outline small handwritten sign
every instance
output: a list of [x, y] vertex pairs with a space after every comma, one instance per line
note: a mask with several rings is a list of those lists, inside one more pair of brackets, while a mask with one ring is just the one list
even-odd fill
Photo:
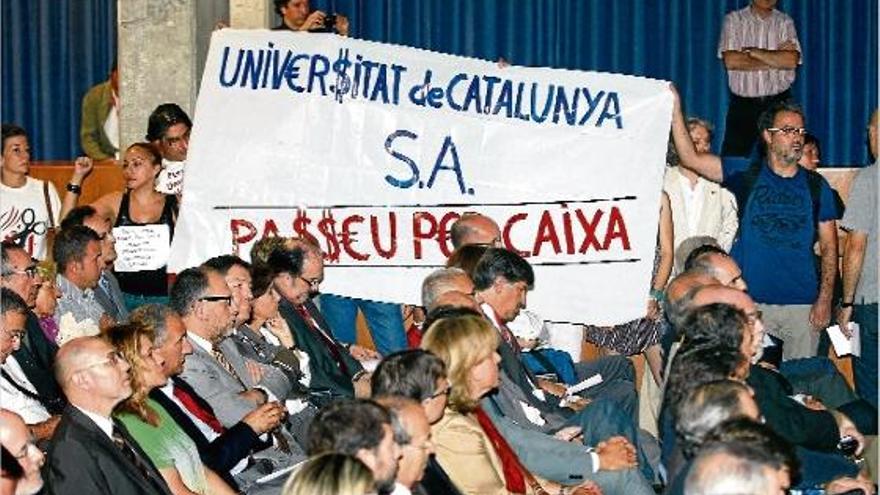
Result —
[[170, 232], [167, 225], [148, 225], [144, 226], [125, 226], [113, 228], [113, 234], [116, 239], [116, 250], [118, 255], [114, 267], [116, 272], [132, 272], [157, 269], [166, 266], [169, 257], [170, 247]]

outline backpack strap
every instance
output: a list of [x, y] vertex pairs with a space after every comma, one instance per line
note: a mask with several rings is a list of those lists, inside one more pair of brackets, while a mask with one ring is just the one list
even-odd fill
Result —
[[751, 162], [746, 170], [742, 174], [742, 183], [736, 195], [738, 223], [737, 231], [733, 239], [739, 239], [742, 232], [743, 221], [748, 202], [763, 166], [763, 162], [759, 159], [756, 159]]
[[43, 193], [47, 211], [49, 223], [49, 228], [54, 229], [56, 226], [49, 193], [49, 184], [48, 180], [43, 181]]

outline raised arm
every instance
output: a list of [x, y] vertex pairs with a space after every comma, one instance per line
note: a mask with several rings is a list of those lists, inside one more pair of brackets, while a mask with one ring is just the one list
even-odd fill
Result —
[[681, 108], [680, 96], [673, 85], [669, 85], [674, 97], [672, 121], [672, 133], [676, 151], [679, 156], [681, 165], [714, 182], [722, 182], [722, 168], [720, 158], [710, 153], [697, 153], [687, 129]]
[[62, 203], [59, 222], [74, 208], [76, 207], [80, 196], [82, 183], [92, 170], [94, 165], [92, 159], [88, 157], [78, 157], [75, 161], [74, 166], [74, 170], [68, 184], [69, 186], [73, 186], [67, 190]]

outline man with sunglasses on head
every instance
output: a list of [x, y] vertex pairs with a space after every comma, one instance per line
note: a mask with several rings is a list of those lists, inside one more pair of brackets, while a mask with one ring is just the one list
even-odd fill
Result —
[[[687, 131], [677, 91], [672, 87], [674, 98], [672, 134], [682, 165], [730, 190], [737, 199], [740, 217], [739, 227], [731, 252], [749, 285], [750, 292], [764, 314], [764, 322], [768, 333], [784, 341], [783, 360], [816, 355], [819, 333], [830, 323], [833, 288], [837, 270], [837, 240], [836, 221], [841, 215], [830, 186], [822, 176], [797, 165], [803, 150], [805, 128], [803, 112], [796, 106], [786, 102], [775, 104], [763, 114], [758, 124], [765, 151], [763, 155], [749, 159], [717, 156], [696, 151]], [[813, 246], [817, 239], [819, 243], [821, 255], [820, 270], [815, 269]]]

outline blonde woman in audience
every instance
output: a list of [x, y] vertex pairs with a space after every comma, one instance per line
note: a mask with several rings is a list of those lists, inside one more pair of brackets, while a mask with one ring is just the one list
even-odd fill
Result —
[[[99, 215], [114, 219], [114, 235], [119, 243], [124, 238], [116, 228], [125, 226], [131, 236], [139, 230], [143, 231], [150, 230], [155, 234], [166, 235], [169, 243], [172, 239], [178, 213], [178, 201], [176, 196], [159, 193], [154, 189], [157, 178], [162, 169], [162, 157], [157, 148], [149, 143], [134, 143], [126, 150], [123, 159], [122, 169], [125, 182], [125, 190], [113, 192], [103, 196], [92, 204]], [[166, 267], [133, 271], [135, 266], [126, 267], [125, 252], [121, 250], [115, 264], [115, 274], [123, 294], [126, 306], [130, 311], [141, 305], [149, 303], [167, 303], [168, 285]], [[168, 260], [152, 260], [163, 263]]]
[[352, 456], [335, 453], [326, 453], [311, 458], [303, 463], [288, 480], [283, 489], [283, 495], [363, 495], [375, 493], [373, 476], [371, 471], [363, 462]]
[[155, 388], [165, 385], [167, 380], [157, 359], [162, 359], [153, 352], [154, 331], [138, 322], [111, 327], [107, 333], [107, 338], [131, 366], [130, 373], [132, 393], [128, 399], [118, 405], [114, 414], [123, 424], [151, 460], [175, 495], [210, 494], [235, 494], [234, 490], [227, 485], [221, 477], [203, 465], [194, 442], [177, 424], [169, 414], [160, 404], [149, 397], [149, 393]]
[[[524, 466], [479, 405], [479, 399], [498, 386], [500, 357], [496, 351], [499, 344], [498, 335], [489, 322], [479, 316], [463, 316], [438, 320], [423, 335], [422, 348], [436, 354], [446, 365], [450, 385], [447, 408], [442, 419], [431, 427], [437, 460], [463, 493], [484, 495], [533, 494], [560, 493], [560, 487], [549, 482], [536, 479]], [[575, 493], [599, 493], [598, 488], [589, 481], [575, 489]]]

